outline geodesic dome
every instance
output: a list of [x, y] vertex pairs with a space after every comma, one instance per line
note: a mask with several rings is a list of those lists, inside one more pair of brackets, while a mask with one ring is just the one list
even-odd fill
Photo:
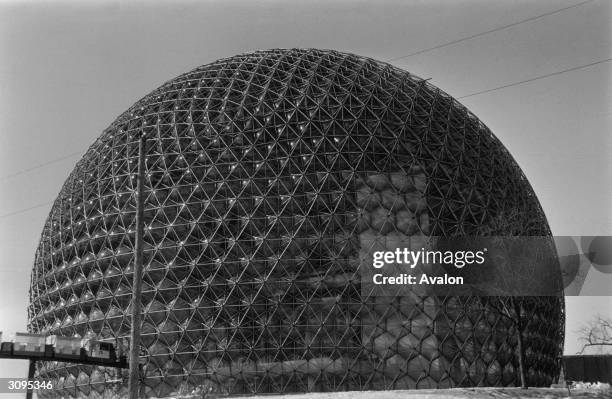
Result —
[[[505, 316], [477, 298], [422, 295], [383, 297], [363, 295], [359, 286], [360, 258], [374, 248], [396, 248], [398, 242], [418, 243], [430, 236], [509, 235], [550, 235], [548, 223], [526, 178], [505, 148], [481, 122], [454, 99], [422, 79], [384, 63], [334, 51], [292, 49], [257, 52], [228, 58], [195, 69], [162, 85], [123, 113], [91, 146], [66, 181], [48, 217], [35, 258], [30, 295], [29, 325], [32, 332], [87, 336], [110, 340], [128, 337], [134, 249], [136, 178], [139, 134], [147, 135], [142, 344], [143, 348], [143, 390], [148, 397], [197, 392], [226, 394], [517, 385], [516, 328]], [[549, 385], [558, 374], [563, 337], [563, 299], [559, 297], [526, 298], [525, 355], [530, 385]], [[41, 392], [43, 396], [111, 397], [124, 395], [126, 386], [112, 369], [47, 362], [38, 364], [38, 377], [55, 380], [56, 392]]]

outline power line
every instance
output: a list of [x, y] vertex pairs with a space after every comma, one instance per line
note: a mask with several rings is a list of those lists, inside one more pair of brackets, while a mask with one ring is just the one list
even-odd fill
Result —
[[[485, 35], [513, 27], [524, 23], [529, 22], [558, 13], [586, 4], [595, 0], [586, 0], [586, 1], [532, 17], [483, 32], [442, 44], [421, 50], [405, 55], [387, 60], [389, 62], [431, 51], [463, 42]], [[462, 99], [502, 89], [527, 83], [552, 76], [585, 68], [602, 63], [611, 61], [611, 58], [547, 74], [525, 80], [504, 85], [458, 97], [456, 99]], [[26, 173], [82, 154], [84, 151], [78, 151], [31, 167], [17, 172], [0, 177], [0, 181], [6, 179]], [[22, 213], [48, 205], [53, 201], [48, 202], [2, 215], [0, 215], [0, 219]]]
[[[455, 98], [462, 99], [498, 90], [531, 82], [553, 76], [589, 67], [606, 62], [612, 61], [612, 57], [587, 64], [574, 67], [554, 72], [528, 79], [496, 87], [489, 89], [476, 92], [465, 95]], [[51, 204], [53, 201], [48, 202], [2, 215], [0, 215], [0, 219], [22, 213]], [[44, 165], [55, 162], [59, 160], [67, 158], [75, 154], [70, 154], [65, 157], [50, 161], [41, 165]], [[37, 166], [27, 170], [30, 171], [41, 166]]]
[[401, 56], [386, 60], [386, 62], [390, 62], [417, 55], [438, 49], [453, 45], [479, 37], [492, 33], [507, 29], [521, 24], [529, 22], [568, 10], [585, 4], [595, 0], [587, 0], [580, 3], [535, 16], [496, 28], [472, 35], [435, 46], [423, 49]]
[[521, 81], [516, 82], [480, 91], [469, 94], [455, 98], [461, 99], [495, 91], [506, 88], [523, 84], [531, 82], [553, 76], [593, 66], [599, 64], [607, 62], [612, 61], [612, 58], [606, 59], [583, 65], [574, 67], [567, 69], [550, 73]]
[[0, 215], [0, 219], [26, 212], [49, 205], [53, 203], [53, 201], [49, 201], [44, 203], [33, 206], [26, 208], [20, 209], [6, 214]]
[[[595, 0], [586, 0], [586, 1], [559, 9], [542, 14], [509, 24], [483, 32], [442, 44], [427, 48], [405, 55], [389, 59], [385, 62], [390, 62], [409, 57], [452, 45], [466, 41], [491, 33], [499, 31], [521, 24], [535, 20], [558, 13], [574, 8], [593, 1]], [[26, 173], [49, 165], [58, 162], [74, 157], [74, 156], [82, 154], [82, 150], [78, 152], [72, 153], [59, 158], [53, 159], [47, 162], [33, 166], [29, 168], [10, 174], [0, 177], [0, 181]], [[471, 95], [477, 95], [475, 93]]]
[[39, 164], [33, 166], [29, 168], [6, 175], [0, 177], [0, 181], [26, 173], [58, 162], [75, 157], [75, 156], [83, 154], [83, 150], [76, 152], [68, 154], [59, 158], [53, 159], [49, 161]]

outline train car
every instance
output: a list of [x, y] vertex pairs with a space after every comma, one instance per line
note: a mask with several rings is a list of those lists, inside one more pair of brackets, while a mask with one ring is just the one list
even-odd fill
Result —
[[116, 356], [115, 349], [113, 343], [89, 339], [88, 339], [82, 341], [82, 345], [85, 349], [90, 359], [103, 360], [108, 360], [109, 362], [113, 362], [116, 360]]
[[10, 342], [6, 342], [2, 341], [2, 333], [0, 330], [0, 355], [9, 356], [12, 354], [12, 343]]
[[18, 355], [43, 355], [45, 352], [46, 336], [42, 334], [20, 333], [15, 333], [15, 337], [13, 343], [13, 354]]
[[7, 356], [13, 355], [12, 354], [13, 342], [2, 342], [0, 345], [0, 355]]
[[54, 352], [56, 357], [73, 358], [81, 358], [81, 339], [79, 338], [67, 337], [55, 335], [51, 335], [46, 338], [46, 344], [53, 346]]

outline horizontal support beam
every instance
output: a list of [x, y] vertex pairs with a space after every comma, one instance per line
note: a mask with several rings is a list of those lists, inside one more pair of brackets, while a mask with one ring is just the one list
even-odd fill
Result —
[[15, 359], [37, 361], [55, 361], [69, 363], [73, 363], [118, 368], [128, 368], [128, 363], [126, 357], [121, 357], [119, 361], [114, 361], [88, 357], [82, 358], [76, 355], [71, 357], [59, 355], [50, 356], [40, 352], [40, 355], [32, 354], [16, 354], [0, 353], [0, 359]]

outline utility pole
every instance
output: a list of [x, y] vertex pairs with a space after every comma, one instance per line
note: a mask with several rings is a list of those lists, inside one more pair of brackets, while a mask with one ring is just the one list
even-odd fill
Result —
[[[36, 364], [35, 360], [30, 360], [29, 362], [28, 375], [28, 381], [34, 380], [36, 368]], [[32, 399], [33, 395], [33, 390], [29, 388], [28, 387], [26, 394], [26, 399]]]
[[130, 342], [129, 363], [129, 376], [128, 385], [129, 399], [138, 399], [140, 390], [140, 373], [139, 362], [142, 300], [141, 299], [143, 270], [143, 246], [144, 224], [144, 188], [145, 166], [146, 136], [142, 131], [139, 142], [138, 165], [137, 192], [136, 215], [135, 223], [136, 223], [135, 257], [133, 275], [133, 288], [131, 326]]

